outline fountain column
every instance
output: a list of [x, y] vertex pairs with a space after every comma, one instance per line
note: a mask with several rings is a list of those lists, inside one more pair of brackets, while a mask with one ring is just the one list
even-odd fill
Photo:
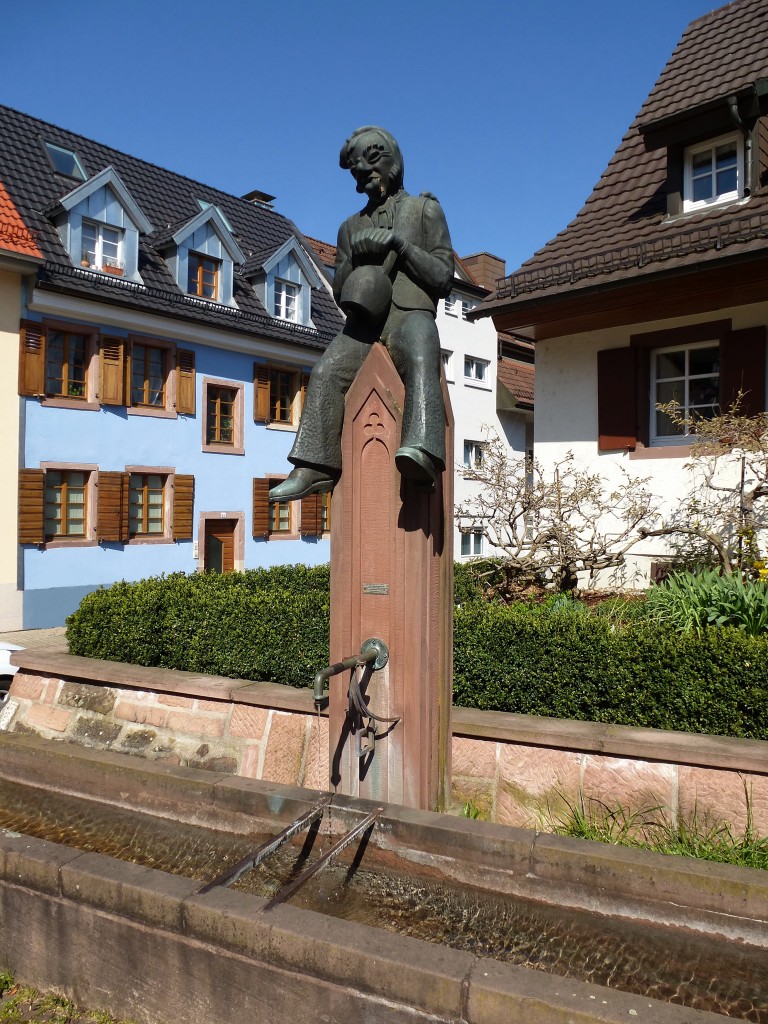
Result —
[[[433, 494], [400, 478], [394, 459], [401, 433], [404, 387], [384, 346], [376, 343], [347, 395], [342, 443], [344, 471], [331, 500], [331, 606], [330, 661], [334, 663], [359, 652], [366, 639], [381, 639], [390, 652], [386, 666], [375, 672], [366, 667], [330, 680], [330, 787], [340, 793], [438, 811], [447, 805], [450, 787], [453, 581], [453, 421], [444, 380], [442, 385], [446, 412], [446, 471], [441, 474]], [[349, 705], [349, 683], [357, 677], [364, 701], [378, 717], [400, 720], [393, 724], [375, 723], [375, 737]]]

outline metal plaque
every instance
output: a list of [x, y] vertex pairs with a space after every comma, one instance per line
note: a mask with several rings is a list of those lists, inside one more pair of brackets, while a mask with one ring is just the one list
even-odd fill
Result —
[[363, 594], [372, 594], [388, 596], [389, 594], [389, 584], [379, 584], [370, 583], [366, 584], [363, 584]]

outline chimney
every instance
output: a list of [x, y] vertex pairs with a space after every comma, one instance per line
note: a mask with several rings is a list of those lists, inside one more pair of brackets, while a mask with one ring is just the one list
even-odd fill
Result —
[[255, 205], [261, 206], [272, 210], [272, 202], [276, 197], [257, 189], [255, 189], [240, 197], [243, 199]]
[[495, 294], [497, 290], [497, 280], [504, 277], [506, 273], [506, 265], [505, 260], [487, 252], [482, 252], [461, 257], [462, 263], [478, 284]]

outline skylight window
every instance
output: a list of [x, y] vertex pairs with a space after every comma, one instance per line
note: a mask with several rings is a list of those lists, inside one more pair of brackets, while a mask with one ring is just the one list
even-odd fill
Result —
[[46, 141], [45, 146], [48, 156], [57, 172], [68, 176], [74, 178], [85, 181], [86, 175], [79, 159], [75, 152], [47, 142]]

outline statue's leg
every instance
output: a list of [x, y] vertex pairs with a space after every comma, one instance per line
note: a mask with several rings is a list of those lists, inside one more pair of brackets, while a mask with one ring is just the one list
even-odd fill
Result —
[[333, 339], [311, 373], [299, 426], [294, 444], [288, 458], [295, 465], [327, 470], [337, 475], [341, 468], [341, 434], [344, 411], [344, 397], [371, 348], [370, 342], [361, 340], [342, 332]]
[[396, 367], [405, 385], [405, 398], [401, 444], [401, 449], [416, 448], [430, 457], [438, 474], [445, 468], [445, 412], [440, 381], [440, 342], [434, 318], [428, 311], [404, 311], [389, 319], [386, 341]]

